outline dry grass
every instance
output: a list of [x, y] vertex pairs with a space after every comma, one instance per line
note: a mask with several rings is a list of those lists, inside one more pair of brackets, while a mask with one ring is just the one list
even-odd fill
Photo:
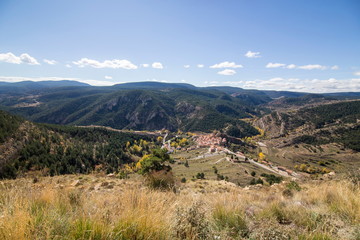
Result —
[[92, 176], [61, 176], [50, 178], [43, 178], [35, 184], [31, 179], [8, 180], [0, 182], [0, 239], [120, 239], [360, 239], [360, 187], [348, 181], [307, 183], [301, 184], [302, 190], [289, 195], [282, 194], [286, 188], [286, 183], [270, 187], [260, 187], [248, 190], [225, 182], [209, 181], [199, 181], [182, 184], [176, 193], [169, 191], [155, 191], [148, 188], [138, 181], [129, 181]]

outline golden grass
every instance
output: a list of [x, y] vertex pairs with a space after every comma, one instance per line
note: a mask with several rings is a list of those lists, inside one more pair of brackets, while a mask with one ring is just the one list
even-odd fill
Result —
[[177, 193], [151, 190], [138, 181], [129, 181], [92, 176], [81, 176], [81, 184], [74, 186], [73, 182], [80, 177], [75, 175], [40, 179], [39, 183], [34, 183], [29, 179], [8, 180], [0, 182], [0, 239], [119, 239], [360, 239], [360, 187], [348, 181], [307, 183], [300, 184], [303, 190], [285, 196], [286, 183], [275, 186], [247, 190], [225, 182], [211, 181], [199, 181], [182, 184]]

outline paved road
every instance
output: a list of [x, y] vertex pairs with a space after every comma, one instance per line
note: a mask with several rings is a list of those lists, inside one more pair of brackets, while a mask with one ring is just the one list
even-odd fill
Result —
[[[271, 167], [260, 163], [248, 158], [248, 161], [253, 164], [258, 166], [269, 171], [285, 177], [289, 177], [290, 175], [289, 176], [286, 172], [278, 170], [277, 170]], [[235, 153], [227, 149], [224, 149], [228, 152], [235, 155], [236, 156], [243, 157], [239, 155], [238, 155]], [[296, 174], [294, 174], [295, 176], [296, 178]]]
[[166, 147], [166, 139], [168, 135], [167, 131], [165, 135], [163, 138], [163, 145], [162, 143], [163, 147]]

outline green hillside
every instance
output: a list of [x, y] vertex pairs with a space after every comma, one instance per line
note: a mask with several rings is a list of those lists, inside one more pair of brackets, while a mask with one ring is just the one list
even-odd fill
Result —
[[261, 118], [257, 121], [257, 125], [265, 130], [269, 137], [286, 137], [293, 138], [290, 142], [293, 144], [298, 144], [302, 143], [307, 144], [318, 145], [332, 143], [339, 143], [345, 148], [351, 149], [356, 151], [360, 151], [360, 127], [359, 123], [360, 117], [360, 101], [348, 101], [329, 104], [325, 104], [314, 107], [307, 107], [285, 112], [281, 112], [275, 111]]
[[68, 125], [99, 125], [108, 126], [119, 129], [152, 130], [168, 129], [174, 131], [179, 129], [185, 131], [205, 131], [220, 130], [232, 125], [243, 131], [243, 135], [252, 135], [257, 131], [238, 119], [259, 115], [261, 111], [251, 102], [233, 97], [226, 93], [215, 89], [193, 89], [182, 86], [177, 88], [156, 89], [127, 89], [111, 91], [107, 88], [60, 88], [46, 91], [38, 95], [25, 98], [3, 98], [0, 102], [4, 109], [13, 113], [19, 114], [30, 120], [37, 122]]
[[126, 133], [114, 132], [98, 128], [91, 129], [66, 126], [35, 124], [22, 119], [0, 111], [0, 132], [1, 136], [0, 155], [0, 178], [14, 178], [30, 172], [39, 171], [47, 175], [53, 175], [75, 173], [88, 173], [94, 170], [96, 166], [105, 171], [110, 172], [117, 171], [120, 166], [133, 161], [131, 155], [125, 147], [127, 142], [132, 143], [141, 139], [151, 141], [150, 137]]

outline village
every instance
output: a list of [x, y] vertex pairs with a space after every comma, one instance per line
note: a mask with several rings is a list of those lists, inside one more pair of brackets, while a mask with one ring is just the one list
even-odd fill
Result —
[[[173, 153], [177, 151], [190, 151], [198, 149], [208, 149], [208, 153], [203, 155], [202, 157], [210, 157], [214, 154], [226, 154], [225, 160], [234, 163], [238, 164], [243, 163], [253, 164], [266, 170], [271, 172], [282, 176], [287, 177], [299, 178], [301, 175], [292, 170], [282, 166], [277, 166], [265, 158], [264, 154], [260, 153], [258, 159], [252, 159], [248, 157], [243, 153], [239, 151], [234, 152], [225, 147], [229, 141], [224, 137], [220, 136], [220, 134], [214, 133], [208, 134], [197, 134], [192, 136], [191, 140], [194, 144], [186, 147], [178, 145], [179, 146], [174, 146], [171, 141], [172, 140], [165, 141], [167, 135], [165, 135], [164, 140], [163, 148], [167, 149], [169, 153]], [[198, 156], [198, 158], [202, 156]]]

